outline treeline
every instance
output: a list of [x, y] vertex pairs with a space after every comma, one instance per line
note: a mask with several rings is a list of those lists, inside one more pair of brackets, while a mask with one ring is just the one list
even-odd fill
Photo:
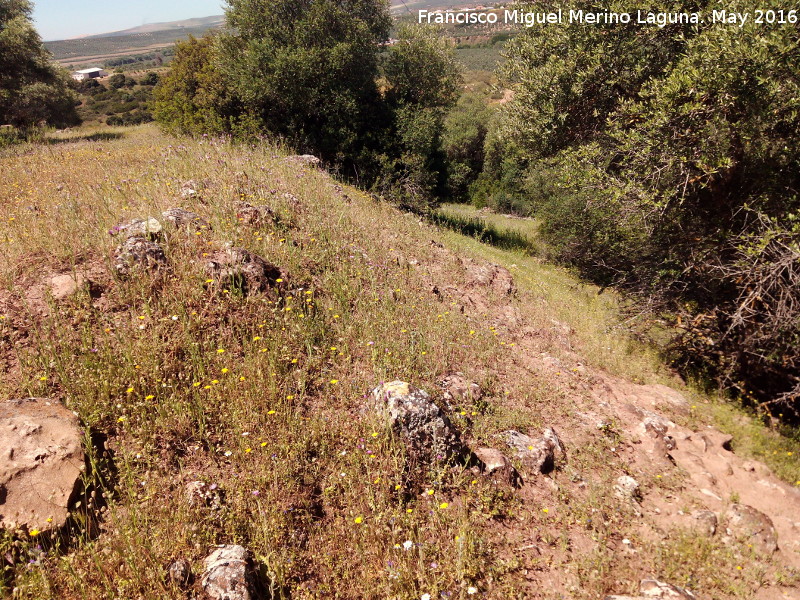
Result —
[[467, 144], [457, 149], [447, 145], [451, 141], [464, 142], [464, 133], [448, 130], [448, 115], [460, 96], [461, 78], [451, 42], [432, 29], [400, 24], [395, 45], [386, 46], [392, 24], [387, 3], [381, 0], [274, 0], [260, 1], [242, 0], [231, 3], [226, 14], [228, 29], [218, 34], [177, 44], [170, 72], [156, 89], [155, 117], [170, 132], [229, 134], [241, 137], [265, 135], [280, 138], [299, 152], [315, 154], [341, 174], [406, 207], [424, 211], [436, 198], [463, 189], [467, 183], [462, 162], [483, 151]]
[[109, 59], [103, 63], [104, 67], [110, 69], [126, 67], [133, 69], [157, 68], [169, 63], [173, 56], [175, 51], [174, 47], [170, 47], [154, 52], [125, 56]]
[[[474, 203], [537, 216], [555, 257], [578, 268], [587, 277], [603, 286], [614, 285], [627, 291], [639, 310], [672, 323], [680, 332], [669, 348], [677, 366], [734, 392], [773, 416], [796, 417], [800, 402], [800, 76], [800, 30], [795, 22], [755, 24], [752, 18], [742, 27], [711, 22], [712, 1], [698, 0], [691, 6], [676, 2], [658, 2], [651, 10], [704, 12], [705, 23], [650, 27], [634, 23], [600, 26], [569, 24], [528, 29], [508, 43], [503, 75], [515, 93], [489, 131], [483, 172], [470, 191]], [[731, 13], [786, 8], [776, 1], [733, 0], [725, 8]], [[591, 2], [536, 2], [530, 10], [593, 9]], [[634, 12], [636, 3], [616, 0], [606, 7], [611, 12]]]

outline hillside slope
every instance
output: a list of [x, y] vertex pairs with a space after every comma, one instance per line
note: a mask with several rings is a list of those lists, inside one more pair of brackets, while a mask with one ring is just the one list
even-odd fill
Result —
[[[43, 397], [61, 401], [80, 416], [88, 456], [85, 492], [64, 531], [46, 534], [43, 522], [0, 537], [4, 561], [0, 590], [20, 598], [201, 598], [203, 560], [217, 544], [241, 544], [252, 552], [260, 585], [275, 598], [599, 598], [606, 594], [639, 594], [641, 580], [653, 578], [691, 590], [699, 598], [793, 598], [800, 594], [800, 490], [776, 477], [763, 463], [739, 455], [745, 440], [729, 439], [708, 423], [711, 408], [653, 361], [644, 349], [613, 330], [613, 300], [530, 257], [492, 249], [426, 223], [335, 181], [328, 173], [269, 146], [233, 146], [223, 140], [166, 138], [147, 126], [110, 134], [69, 138], [5, 151], [0, 161], [0, 371], [0, 399]], [[509, 456], [523, 483], [515, 489], [508, 466], [488, 476], [475, 460], [425, 462], [372, 410], [371, 389], [397, 379], [427, 391], [471, 449], [494, 448]], [[117, 272], [115, 249], [123, 243], [119, 224], [136, 217], [158, 219], [165, 228], [156, 238], [165, 255], [160, 268]], [[280, 269], [260, 292], [249, 279], [232, 283], [213, 268], [233, 247], [247, 249]], [[519, 432], [536, 445], [545, 428], [553, 428], [564, 448], [544, 467]], [[200, 219], [172, 229], [161, 212], [178, 207], [196, 212]], [[792, 447], [774, 439], [784, 477], [796, 475]], [[187, 581], [168, 578], [168, 565], [185, 558], [195, 576]], [[80, 285], [63, 291], [58, 276], [69, 276]]]

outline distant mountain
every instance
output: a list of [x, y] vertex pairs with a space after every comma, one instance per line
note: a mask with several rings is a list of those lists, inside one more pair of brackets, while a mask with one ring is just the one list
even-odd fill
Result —
[[143, 34], [166, 31], [170, 31], [181, 32], [188, 29], [195, 30], [201, 28], [205, 28], [209, 29], [221, 26], [224, 22], [224, 15], [215, 15], [206, 17], [185, 19], [177, 21], [167, 22], [151, 23], [140, 26], [113, 32], [83, 36], [74, 39], [88, 39], [106, 37], [116, 37], [139, 34]]

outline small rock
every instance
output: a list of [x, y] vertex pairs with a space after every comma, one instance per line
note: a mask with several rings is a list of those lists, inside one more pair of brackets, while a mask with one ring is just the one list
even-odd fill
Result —
[[73, 295], [82, 287], [87, 283], [86, 277], [79, 272], [74, 274], [68, 274], [56, 275], [50, 279], [50, 289], [53, 299], [58, 300], [62, 300]]
[[202, 229], [211, 229], [210, 224], [204, 219], [194, 212], [181, 208], [170, 208], [162, 213], [163, 218], [168, 221], [177, 228], [193, 228], [197, 230]]
[[495, 482], [517, 487], [521, 486], [521, 479], [519, 474], [505, 455], [498, 450], [484, 447], [480, 447], [474, 450], [474, 453], [481, 462], [481, 471]]
[[278, 221], [276, 213], [269, 207], [264, 205], [256, 206], [250, 204], [246, 202], [241, 202], [237, 204], [237, 217], [242, 223], [250, 225], [259, 226], [268, 223], [274, 223]]
[[703, 442], [705, 452], [712, 450], [724, 450], [729, 452], [732, 451], [732, 446], [733, 436], [711, 429], [710, 429], [699, 434], [699, 439]]
[[616, 595], [606, 595], [603, 600], [646, 600], [654, 598], [672, 599], [679, 600], [696, 600], [695, 595], [688, 590], [669, 584], [651, 579], [646, 579], [641, 581], [640, 586], [640, 596]]
[[123, 277], [129, 275], [134, 268], [142, 268], [148, 270], [161, 268], [167, 264], [166, 257], [161, 246], [142, 237], [128, 237], [116, 250], [114, 255], [115, 261], [115, 268], [118, 274]]
[[59, 402], [41, 398], [0, 401], [0, 514], [0, 525], [11, 530], [18, 528], [38, 529], [43, 532], [63, 527], [69, 515], [70, 501], [80, 486], [85, 466], [85, 458], [81, 442], [84, 437], [77, 417]]
[[565, 458], [566, 454], [558, 436], [553, 428], [548, 427], [544, 430], [543, 435], [540, 439], [536, 440], [515, 430], [506, 431], [503, 435], [508, 445], [517, 451], [517, 455], [529, 469], [535, 472], [548, 473], [554, 469], [558, 462], [562, 462]]
[[168, 568], [168, 579], [179, 587], [185, 587], [191, 582], [192, 578], [191, 565], [186, 559], [177, 559], [170, 564]]
[[771, 519], [765, 514], [750, 506], [741, 504], [733, 504], [726, 512], [722, 519], [725, 524], [728, 535], [741, 540], [765, 554], [771, 554], [778, 550], [777, 534]]
[[718, 518], [714, 512], [706, 510], [701, 510], [693, 513], [692, 517], [696, 522], [694, 529], [698, 532], [708, 537], [712, 537], [716, 532], [718, 524]]
[[644, 598], [657, 598], [687, 600], [695, 600], [695, 595], [688, 590], [666, 583], [651, 579], [643, 579], [640, 584], [640, 592]]
[[291, 162], [305, 165], [313, 167], [317, 166], [321, 163], [320, 159], [313, 155], [309, 154], [304, 154], [302, 155], [296, 155], [290, 156], [285, 159], [287, 162]]
[[201, 579], [201, 583], [203, 590], [211, 600], [250, 600], [254, 598], [254, 579], [252, 559], [249, 552], [243, 547], [238, 545], [226, 545], [218, 548], [204, 560], [205, 570]]
[[126, 238], [131, 237], [155, 238], [162, 232], [162, 224], [155, 218], [149, 217], [145, 219], [136, 218], [112, 227], [108, 232], [113, 236], [120, 235]]
[[216, 252], [211, 255], [206, 265], [206, 271], [211, 276], [225, 289], [239, 289], [245, 294], [263, 292], [271, 288], [277, 287], [285, 277], [280, 269], [257, 255], [244, 249], [231, 247]]
[[377, 386], [372, 392], [373, 406], [378, 415], [389, 420], [394, 430], [404, 438], [412, 455], [422, 461], [456, 459], [466, 454], [466, 449], [457, 431], [446, 416], [426, 392], [402, 381], [395, 381]]
[[638, 481], [632, 477], [625, 475], [618, 477], [614, 486], [614, 491], [616, 496], [622, 499], [631, 500], [638, 503], [641, 499], [641, 490]]
[[202, 481], [193, 481], [186, 485], [186, 495], [189, 506], [194, 508], [203, 507], [207, 507], [213, 510], [217, 510], [221, 508], [222, 504], [222, 494], [219, 488], [214, 484], [208, 484]]
[[442, 380], [441, 385], [444, 391], [443, 396], [446, 401], [458, 404], [470, 404], [482, 399], [483, 395], [479, 385], [466, 379], [459, 373], [447, 376]]

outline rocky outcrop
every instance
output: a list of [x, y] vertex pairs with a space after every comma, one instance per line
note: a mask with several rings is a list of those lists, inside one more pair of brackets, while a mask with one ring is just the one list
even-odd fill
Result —
[[516, 289], [511, 273], [506, 269], [498, 265], [487, 263], [479, 263], [471, 259], [460, 259], [466, 271], [468, 285], [489, 288], [499, 296], [510, 296], [516, 293]]
[[148, 240], [143, 237], [134, 236], [126, 239], [116, 250], [114, 254], [116, 272], [122, 277], [128, 276], [136, 269], [155, 270], [166, 266], [167, 262], [164, 252], [159, 244]]
[[86, 277], [81, 273], [75, 273], [73, 274], [62, 274], [51, 277], [49, 281], [50, 292], [54, 300], [63, 300], [77, 293], [80, 289], [85, 287], [88, 282]]
[[167, 569], [167, 579], [179, 587], [185, 587], [190, 584], [193, 578], [190, 564], [188, 560], [184, 559], [177, 559], [171, 563]]
[[269, 206], [263, 205], [256, 206], [246, 202], [237, 203], [236, 212], [237, 219], [244, 224], [258, 226], [274, 223], [278, 221], [277, 215]]
[[268, 262], [259, 256], [247, 250], [240, 248], [231, 247], [213, 253], [206, 264], [206, 271], [222, 288], [239, 290], [244, 294], [264, 292], [271, 288], [279, 287], [279, 284], [284, 283], [285, 277], [280, 268]]
[[467, 380], [461, 373], [456, 373], [447, 376], [442, 380], [441, 385], [444, 399], [449, 403], [458, 404], [470, 404], [482, 399], [483, 395], [481, 388], [478, 384]]
[[85, 457], [81, 442], [83, 434], [77, 417], [58, 402], [42, 398], [16, 399], [0, 403], [0, 525], [10, 530], [21, 528], [43, 532], [63, 527], [69, 515], [70, 500], [79, 488], [85, 465]]
[[778, 550], [777, 535], [773, 523], [769, 516], [748, 505], [738, 504], [733, 504], [726, 512], [723, 517], [727, 535], [748, 544], [761, 553], [769, 555]]
[[205, 570], [201, 579], [201, 586], [207, 597], [213, 600], [256, 600], [255, 585], [252, 558], [249, 552], [244, 547], [237, 545], [226, 545], [218, 548], [204, 560]]
[[394, 431], [404, 439], [411, 455], [424, 462], [454, 459], [464, 456], [467, 452], [458, 432], [438, 406], [434, 403], [426, 392], [402, 381], [395, 381], [377, 386], [371, 393], [373, 408], [380, 417], [388, 420]]

